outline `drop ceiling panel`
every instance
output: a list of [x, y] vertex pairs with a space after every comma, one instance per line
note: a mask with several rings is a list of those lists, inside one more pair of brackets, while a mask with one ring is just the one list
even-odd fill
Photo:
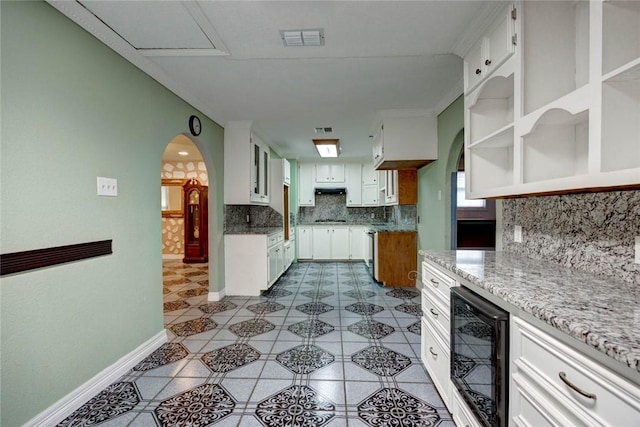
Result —
[[163, 49], [210, 48], [214, 47], [182, 4], [177, 1], [138, 1], [132, 2], [102, 1], [91, 1], [83, 0], [82, 5], [107, 24], [117, 33], [137, 49]]

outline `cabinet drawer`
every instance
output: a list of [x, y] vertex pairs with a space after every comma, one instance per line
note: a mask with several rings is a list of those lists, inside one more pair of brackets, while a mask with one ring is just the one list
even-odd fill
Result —
[[421, 358], [430, 376], [444, 403], [450, 408], [451, 381], [450, 380], [450, 360], [449, 349], [437, 336], [438, 334], [434, 332], [429, 322], [422, 318], [421, 321]]
[[282, 232], [278, 232], [278, 233], [271, 235], [268, 238], [268, 246], [270, 247], [284, 240], [284, 236]]
[[436, 297], [436, 293], [429, 288], [424, 288], [422, 291], [422, 306], [423, 316], [427, 318], [435, 325], [440, 336], [444, 342], [448, 345], [450, 344], [450, 324], [449, 305], [444, 303], [439, 297]]
[[450, 300], [450, 288], [455, 285], [455, 280], [445, 274], [435, 267], [423, 260], [422, 267], [422, 279], [424, 286], [433, 290], [442, 297], [444, 301], [448, 304]]
[[[633, 420], [640, 420], [640, 388], [615, 374], [552, 337], [520, 319], [514, 317], [512, 323], [512, 371], [516, 380], [528, 387], [521, 386], [523, 393], [537, 394], [550, 401], [554, 407], [562, 408], [559, 412], [575, 418], [574, 425], [599, 425], [616, 427], [638, 425]], [[578, 390], [595, 395], [590, 397], [584, 395]], [[562, 372], [565, 376], [565, 382], [560, 377]]]

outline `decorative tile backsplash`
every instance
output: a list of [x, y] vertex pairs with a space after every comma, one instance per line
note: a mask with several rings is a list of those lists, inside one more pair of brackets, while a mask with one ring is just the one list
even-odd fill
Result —
[[231, 226], [270, 227], [281, 227], [283, 224], [283, 216], [272, 208], [268, 206], [236, 205], [224, 205], [224, 224], [225, 230]]
[[[632, 283], [640, 285], [640, 264], [634, 263], [634, 250], [635, 236], [640, 236], [640, 191], [617, 191], [611, 192], [509, 199], [503, 201], [503, 244], [504, 250], [554, 262], [598, 275], [613, 276]], [[523, 243], [514, 243], [514, 225], [523, 226]]]

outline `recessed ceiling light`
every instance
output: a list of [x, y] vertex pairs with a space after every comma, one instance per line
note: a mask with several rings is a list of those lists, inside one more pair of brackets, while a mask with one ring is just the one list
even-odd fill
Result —
[[305, 30], [280, 30], [280, 35], [283, 42], [284, 46], [324, 46], [324, 29], [307, 29]]
[[186, 151], [179, 151], [178, 154], [182, 156], [187, 156], [189, 153]]

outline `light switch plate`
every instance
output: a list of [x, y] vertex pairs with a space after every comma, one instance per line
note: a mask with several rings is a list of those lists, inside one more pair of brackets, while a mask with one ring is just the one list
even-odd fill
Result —
[[640, 264], [640, 236], [636, 236], [635, 239], [635, 251], [634, 249], [635, 255], [635, 263]]
[[117, 184], [117, 179], [101, 177], [97, 177], [97, 195], [104, 196], [116, 197], [118, 195]]
[[514, 228], [514, 242], [519, 243], [523, 242], [522, 241], [522, 227], [518, 225], [515, 225]]

